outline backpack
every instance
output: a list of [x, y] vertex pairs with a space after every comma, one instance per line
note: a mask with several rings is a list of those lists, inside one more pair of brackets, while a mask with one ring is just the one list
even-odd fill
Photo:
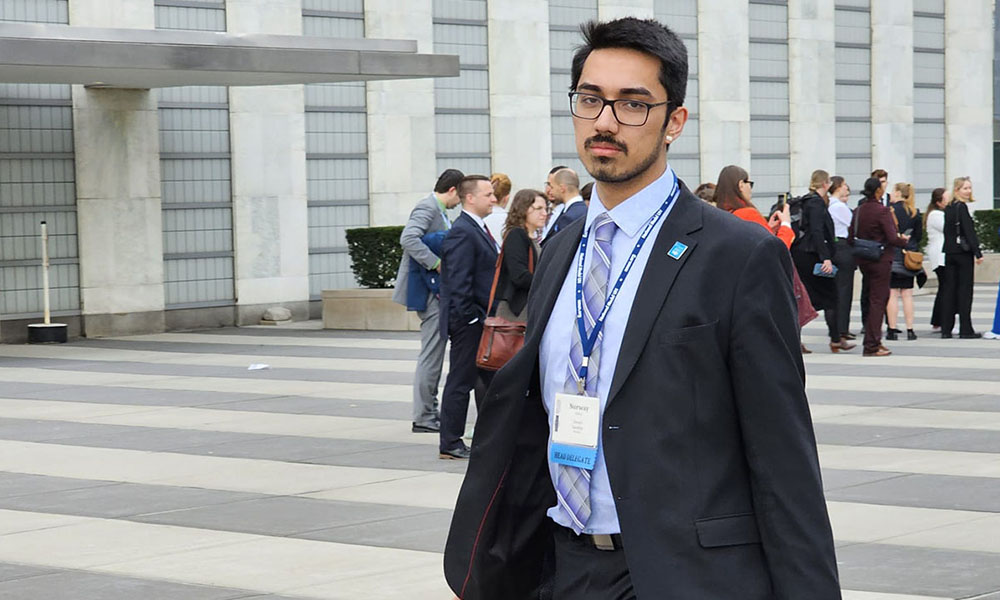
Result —
[[805, 219], [805, 214], [802, 209], [804, 200], [808, 194], [806, 195], [791, 198], [787, 201], [791, 218], [791, 227], [795, 235], [796, 242], [803, 237], [808, 231], [807, 222]]

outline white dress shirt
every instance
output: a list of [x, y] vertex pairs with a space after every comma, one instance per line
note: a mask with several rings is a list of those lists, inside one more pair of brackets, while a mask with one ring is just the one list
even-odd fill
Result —
[[850, 226], [853, 216], [851, 209], [847, 205], [847, 203], [835, 198], [831, 200], [828, 211], [834, 223], [835, 229], [835, 234], [837, 238], [848, 238], [848, 227]]
[[[589, 229], [599, 214], [607, 212], [619, 227], [612, 241], [609, 286], [614, 284], [631, 254], [643, 228], [669, 195], [675, 175], [669, 165], [664, 174], [654, 182], [608, 212], [594, 190], [584, 226]], [[569, 350], [576, 322], [575, 302], [576, 266], [575, 260], [566, 275], [541, 340], [539, 361], [543, 401], [551, 419], [556, 394], [564, 391], [568, 373]], [[625, 331], [639, 284], [643, 277], [647, 261], [661, 227], [669, 216], [669, 209], [649, 234], [604, 324], [598, 369], [597, 389], [602, 415], [606, 405]], [[621, 533], [603, 453], [600, 446], [590, 485], [591, 513], [585, 533], [592, 534]], [[572, 520], [562, 507], [557, 504], [546, 513], [558, 524], [572, 529]], [[584, 273], [588, 273], [595, 244], [590, 243], [585, 258]], [[554, 487], [556, 480], [556, 464], [549, 462], [549, 469]]]
[[926, 224], [927, 243], [926, 248], [926, 258], [932, 270], [945, 265], [945, 255], [943, 251], [943, 245], [945, 240], [944, 227], [945, 216], [943, 210], [934, 210], [927, 215]]
[[507, 218], [508, 212], [506, 209], [498, 204], [494, 205], [491, 213], [483, 220], [497, 242], [502, 246], [503, 242], [503, 229]]

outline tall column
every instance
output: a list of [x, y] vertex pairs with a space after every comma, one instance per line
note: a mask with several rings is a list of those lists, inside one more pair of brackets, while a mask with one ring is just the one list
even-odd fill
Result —
[[750, 168], [750, 99], [749, 76], [749, 6], [746, 0], [703, 0], [698, 2], [699, 107], [701, 166], [701, 181], [714, 181], [723, 167], [734, 164]]
[[790, 174], [794, 193], [802, 194], [813, 170], [822, 169], [834, 174], [836, 161], [835, 94], [835, 81], [831, 74], [835, 71], [834, 15], [834, 3], [828, 0], [788, 0], [789, 58], [789, 122]]
[[913, 53], [913, 0], [896, 0], [892, 2], [873, 2], [871, 10], [871, 33], [872, 39], [871, 66], [872, 164], [874, 169], [888, 170], [890, 182], [913, 181], [913, 121], [914, 117], [913, 102], [914, 70]]
[[537, 52], [538, 48], [549, 48], [549, 21], [547, 4], [536, 0], [506, 0], [502, 2], [488, 2], [489, 73], [491, 140], [493, 163], [496, 169], [509, 175], [515, 188], [540, 188], [547, 177], [552, 149], [550, 106], [550, 65], [548, 52]]
[[972, 210], [990, 209], [993, 205], [993, 163], [992, 116], [993, 96], [992, 81], [993, 54], [986, 49], [993, 48], [992, 3], [988, 0], [946, 0], [945, 39], [946, 43], [945, 58], [946, 177], [949, 186], [952, 178], [967, 175], [972, 178], [975, 198], [981, 199]]
[[654, 18], [654, 0], [599, 0], [598, 5], [598, 9], [599, 19], [603, 21], [611, 20], [623, 17], [630, 16], [640, 18]]
[[[233, 88], [229, 92], [232, 163], [233, 223], [238, 324], [256, 324], [269, 306], [280, 305], [291, 310], [294, 319], [308, 318], [309, 282], [308, 226], [304, 107], [304, 88], [300, 85]], [[228, 33], [250, 33], [302, 35], [301, 0], [226, 0]]]
[[[90, 337], [156, 332], [165, 330], [158, 123], [156, 100], [149, 90], [98, 89], [75, 85], [73, 89], [74, 142], [76, 162], [77, 211], [83, 334]], [[75, 0], [69, 4], [70, 24], [74, 26], [153, 29], [154, 25], [154, 0]]]
[[[403, 224], [417, 201], [431, 191], [438, 175], [436, 171], [436, 160], [434, 79], [367, 82], [368, 124], [368, 150], [370, 221], [373, 226]], [[419, 53], [433, 53], [432, 0], [365, 0], [365, 37], [416, 40]]]

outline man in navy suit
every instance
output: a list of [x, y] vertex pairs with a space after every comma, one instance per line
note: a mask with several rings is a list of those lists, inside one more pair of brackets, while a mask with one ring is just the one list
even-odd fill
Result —
[[550, 217], [549, 223], [543, 235], [543, 244], [560, 231], [573, 222], [587, 214], [587, 206], [580, 193], [579, 184], [579, 178], [575, 171], [565, 167], [550, 173], [546, 186], [546, 191], [550, 200], [556, 205]]
[[475, 357], [487, 313], [495, 266], [499, 250], [499, 245], [484, 222], [497, 200], [489, 178], [479, 175], [470, 175], [461, 180], [458, 188], [463, 210], [442, 243], [441, 325], [443, 334], [451, 341], [449, 372], [442, 397], [440, 413], [440, 459], [467, 459], [470, 451], [462, 440], [468, 410], [469, 394], [475, 387], [477, 378], [482, 377], [487, 385], [491, 374], [477, 369]]

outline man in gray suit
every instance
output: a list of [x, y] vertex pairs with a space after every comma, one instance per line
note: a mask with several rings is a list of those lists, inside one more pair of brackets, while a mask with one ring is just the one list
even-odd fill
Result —
[[412, 432], [417, 433], [437, 433], [440, 427], [437, 396], [446, 344], [447, 340], [441, 336], [439, 321], [439, 299], [437, 293], [427, 289], [426, 303], [422, 293], [415, 299], [410, 286], [423, 285], [423, 282], [409, 282], [411, 259], [424, 269], [440, 271], [440, 258], [423, 240], [426, 234], [450, 229], [451, 223], [445, 211], [457, 205], [459, 201], [457, 186], [464, 176], [460, 170], [447, 169], [439, 177], [432, 193], [418, 202], [412, 211], [399, 239], [404, 251], [397, 276], [393, 300], [416, 311], [421, 320], [421, 349], [418, 361], [413, 391], [413, 413]]

